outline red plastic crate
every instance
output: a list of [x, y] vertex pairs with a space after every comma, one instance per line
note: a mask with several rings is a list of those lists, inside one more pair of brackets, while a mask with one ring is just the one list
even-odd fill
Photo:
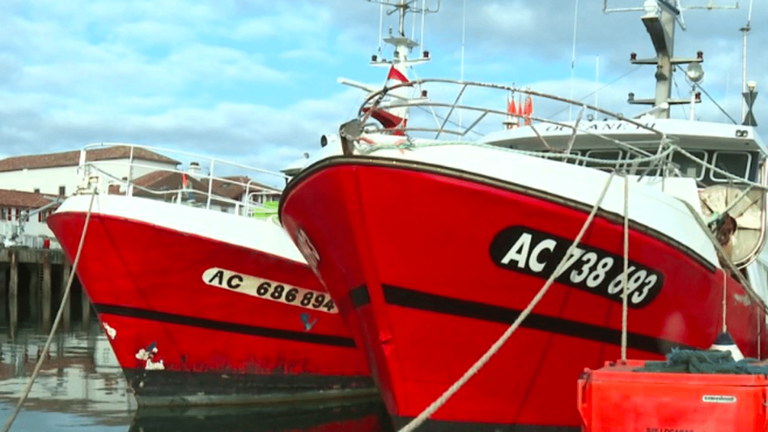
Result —
[[587, 369], [578, 382], [578, 406], [583, 422], [583, 431], [592, 432], [621, 431], [656, 432], [767, 431], [766, 396], [768, 385], [768, 378], [762, 375], [703, 374], [640, 372], [632, 371], [644, 366], [646, 361], [628, 360], [625, 365], [618, 362], [607, 362], [603, 368], [596, 370]]

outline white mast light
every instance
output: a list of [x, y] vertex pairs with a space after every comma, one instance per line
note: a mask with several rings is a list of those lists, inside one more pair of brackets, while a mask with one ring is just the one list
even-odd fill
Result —
[[656, 0], [646, 0], [643, 7], [646, 12], [647, 16], [655, 16], [659, 14], [660, 10], [660, 8]]
[[704, 71], [700, 63], [694, 62], [688, 65], [686, 69], [686, 74], [689, 80], [694, 83], [698, 83], [701, 82], [704, 76]]

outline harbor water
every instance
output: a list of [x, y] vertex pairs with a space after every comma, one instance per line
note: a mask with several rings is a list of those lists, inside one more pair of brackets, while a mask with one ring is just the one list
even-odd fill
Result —
[[[375, 432], [392, 430], [385, 408], [377, 399], [306, 405], [220, 407], [192, 407], [138, 408], [106, 338], [96, 321], [84, 326], [80, 323], [72, 326], [72, 330], [57, 334], [39, 375], [11, 430], [15, 432], [49, 431], [120, 432], [217, 431], [235, 432], [242, 431], [344, 431]], [[45, 342], [48, 333], [41, 328], [21, 325], [12, 337], [8, 327], [0, 327], [0, 419], [4, 422], [11, 413], [31, 375]]]

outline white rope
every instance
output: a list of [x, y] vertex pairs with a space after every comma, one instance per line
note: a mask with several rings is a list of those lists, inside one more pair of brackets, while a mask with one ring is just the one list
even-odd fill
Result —
[[411, 432], [422, 424], [441, 407], [489, 361], [507, 341], [543, 297], [554, 281], [560, 274], [567, 259], [571, 255], [582, 239], [593, 220], [616, 173], [612, 171], [599, 197], [588, 216], [577, 236], [552, 274], [536, 295], [513, 323], [491, 347], [464, 374], [435, 401], [414, 419], [397, 432]]
[[56, 317], [43, 349], [39, 356], [37, 363], [32, 375], [25, 388], [16, 406], [3, 427], [2, 432], [8, 432], [15, 420], [23, 404], [28, 396], [35, 381], [40, 371], [45, 358], [49, 350], [54, 335], [57, 329], [68, 301], [72, 284], [79, 261], [84, 243], [85, 238], [90, 219], [92, 207], [96, 194], [94, 190], [92, 194], [82, 234], [76, 255], [62, 300]]
[[629, 180], [628, 175], [624, 172], [624, 215], [623, 238], [623, 266], [622, 283], [623, 287], [622, 304], [622, 322], [621, 345], [621, 359], [623, 363], [627, 360], [627, 343], [628, 321], [628, 266], [629, 244], [629, 207], [628, 203], [629, 197]]
[[727, 314], [727, 269], [723, 269], [723, 291], [722, 310], [723, 308], [722, 315], [722, 333], [727, 333], [727, 326], [726, 322]]

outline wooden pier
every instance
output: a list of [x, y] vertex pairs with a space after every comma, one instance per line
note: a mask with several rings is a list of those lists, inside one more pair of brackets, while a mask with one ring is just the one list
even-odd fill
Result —
[[[13, 247], [11, 248], [0, 248], [0, 322], [7, 323], [11, 335], [14, 336], [19, 325], [30, 325], [46, 330], [50, 328], [57, 312], [71, 272], [71, 266], [61, 250], [45, 249], [33, 249], [25, 247]], [[65, 330], [70, 330], [73, 319], [87, 328], [93, 311], [88, 298], [76, 277], [70, 293], [70, 300], [64, 309], [61, 326]]]

